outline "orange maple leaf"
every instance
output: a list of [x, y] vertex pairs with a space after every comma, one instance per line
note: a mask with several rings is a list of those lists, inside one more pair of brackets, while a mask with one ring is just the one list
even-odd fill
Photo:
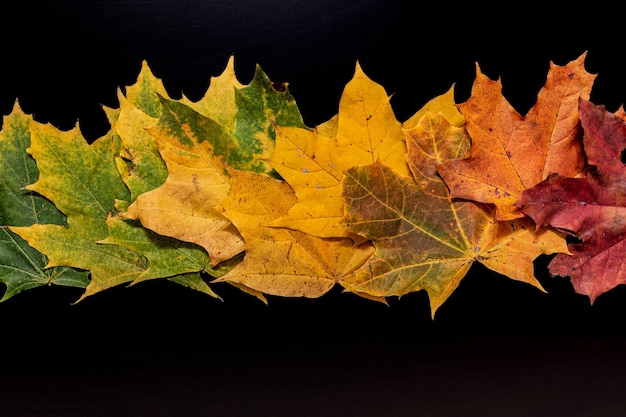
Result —
[[458, 106], [466, 121], [466, 127], [472, 141], [469, 158], [445, 161], [438, 165], [437, 170], [450, 189], [451, 197], [486, 203], [493, 203], [496, 207], [496, 220], [507, 220], [520, 218], [525, 215], [514, 206], [524, 190], [539, 183], [552, 173], [574, 178], [584, 166], [578, 111], [578, 98], [588, 99], [596, 76], [585, 71], [584, 66], [585, 53], [565, 66], [558, 66], [551, 62], [546, 83], [538, 94], [537, 102], [524, 118], [502, 96], [501, 80], [493, 81], [481, 73], [478, 64], [476, 77], [470, 99]]

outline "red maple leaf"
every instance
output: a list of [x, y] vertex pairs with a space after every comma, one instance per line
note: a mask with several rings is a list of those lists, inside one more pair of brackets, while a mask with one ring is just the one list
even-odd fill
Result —
[[588, 165], [583, 176], [576, 178], [569, 178], [554, 174], [535, 186], [524, 191], [516, 205], [526, 214], [532, 217], [538, 227], [554, 227], [578, 238], [579, 242], [569, 244], [568, 248], [571, 254], [557, 254], [548, 266], [551, 276], [569, 276], [576, 292], [590, 297], [591, 303], [600, 295], [621, 284], [626, 283], [626, 167], [621, 160], [626, 146], [626, 121], [620, 112], [610, 113], [603, 106], [581, 99], [579, 103], [579, 115], [583, 130], [583, 143]]

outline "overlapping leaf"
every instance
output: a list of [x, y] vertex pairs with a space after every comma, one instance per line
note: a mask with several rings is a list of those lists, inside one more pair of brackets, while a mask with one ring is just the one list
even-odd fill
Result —
[[[218, 120], [207, 117], [183, 103], [165, 99], [161, 100], [162, 110], [157, 124], [147, 129], [155, 142], [167, 166], [168, 177], [160, 187], [139, 196], [122, 216], [126, 218], [140, 220], [143, 226], [159, 234], [200, 245], [209, 253], [212, 267], [231, 258], [244, 251], [244, 243], [238, 231], [227, 218], [213, 208], [225, 199], [230, 186], [229, 176], [223, 165], [227, 164], [235, 168], [259, 172], [271, 173], [272, 168], [262, 160], [273, 149], [275, 140], [274, 125], [278, 121], [286, 125], [302, 126], [302, 119], [293, 99], [287, 91], [277, 91], [258, 67], [254, 79], [247, 87], [239, 89], [237, 82], [232, 87], [235, 92], [232, 96], [226, 93], [226, 88], [220, 79], [217, 89], [210, 90], [196, 107], [200, 110], [213, 107], [237, 110], [235, 115], [226, 111], [214, 115]], [[232, 69], [227, 68], [222, 76], [226, 79], [233, 81]], [[234, 98], [236, 107], [229, 101]]]
[[220, 76], [210, 78], [209, 86], [207, 91], [201, 99], [197, 101], [193, 101], [183, 95], [181, 102], [206, 117], [215, 121], [222, 126], [229, 130], [234, 131], [238, 106], [236, 99], [237, 91], [245, 87], [237, 78], [234, 68], [234, 56], [231, 56], [224, 70]]
[[32, 246], [48, 256], [49, 260], [48, 266], [69, 266], [91, 271], [91, 280], [82, 298], [108, 288], [133, 280], [147, 268], [147, 261], [137, 253], [117, 245], [104, 245], [97, 242], [109, 236], [106, 220], [115, 212], [114, 203], [116, 199], [128, 200], [129, 194], [117, 171], [114, 160], [119, 148], [119, 140], [112, 134], [106, 135], [89, 145], [82, 136], [78, 127], [68, 131], [61, 131], [48, 124], [32, 123], [31, 124], [31, 144], [27, 151], [35, 158], [40, 172], [39, 180], [25, 187], [53, 201], [67, 217], [67, 226], [48, 224], [36, 224], [26, 227], [10, 227]]
[[120, 151], [119, 137], [111, 133], [88, 145], [77, 127], [69, 131], [61, 131], [48, 124], [31, 122], [31, 144], [27, 151], [35, 158], [41, 175], [37, 181], [26, 188], [51, 200], [67, 217], [67, 225], [37, 224], [25, 227], [9, 227], [32, 246], [49, 257], [48, 267], [69, 266], [91, 272], [91, 281], [80, 299], [120, 284], [158, 277], [170, 277], [177, 282], [195, 289], [214, 295], [205, 283], [187, 272], [200, 271], [207, 261], [195, 257], [196, 264], [189, 269], [189, 258], [193, 248], [172, 247], [177, 252], [165, 260], [163, 251], [157, 249], [164, 243], [159, 237], [147, 236], [145, 230], [135, 227], [116, 217], [116, 200], [129, 200], [129, 191], [122, 181], [115, 164], [115, 157]]
[[[156, 124], [162, 110], [161, 102], [159, 97], [167, 94], [160, 80], [155, 77], [144, 61], [136, 83], [126, 88], [126, 96], [119, 92], [120, 110], [106, 109], [112, 129], [120, 139], [119, 155], [114, 159], [123, 180], [130, 192], [130, 200], [134, 201], [138, 196], [159, 187], [167, 178], [167, 169], [155, 143], [146, 130]], [[148, 279], [166, 278], [183, 285], [217, 297], [200, 275], [201, 272], [217, 273], [209, 264], [208, 255], [204, 249], [196, 245], [159, 235], [142, 227], [138, 222], [127, 221], [115, 215], [107, 220], [110, 236], [100, 243], [113, 243], [135, 251], [148, 260], [148, 268], [131, 283], [137, 283]], [[117, 210], [125, 210], [130, 202], [126, 201], [116, 201]]]
[[[542, 254], [558, 253], [549, 266], [551, 275], [570, 275], [576, 291], [592, 299], [623, 282], [624, 223], [623, 150], [626, 146], [625, 114], [622, 108], [612, 115], [588, 101], [595, 76], [583, 70], [584, 55], [564, 66], [550, 65], [547, 79], [532, 109], [522, 118], [502, 96], [500, 81], [490, 81], [478, 69], [470, 99], [456, 106], [453, 88], [428, 102], [403, 124], [396, 119], [385, 89], [367, 77], [358, 64], [341, 97], [338, 114], [315, 128], [306, 127], [286, 84], [272, 83], [257, 65], [253, 80], [246, 86], [237, 80], [232, 56], [221, 75], [211, 78], [208, 91], [199, 101], [172, 99], [144, 61], [136, 83], [118, 92], [119, 109], [105, 108], [112, 131], [89, 145], [76, 128], [65, 132], [30, 119], [16, 106], [0, 131], [0, 227], [0, 281], [8, 286], [2, 301], [25, 289], [52, 283], [85, 288], [85, 297], [120, 284], [163, 278], [217, 297], [205, 281], [206, 274], [265, 300], [264, 295], [319, 297], [338, 283], [352, 293], [380, 301], [414, 291], [427, 290], [434, 315], [476, 261], [503, 275], [543, 289], [535, 277], [533, 260]], [[575, 235], [582, 242], [567, 247], [563, 232]]]
[[545, 181], [525, 191], [518, 203], [521, 210], [533, 218], [539, 227], [549, 226], [563, 230], [576, 236], [581, 242], [569, 244], [571, 255], [559, 254], [549, 263], [550, 275], [569, 276], [576, 292], [589, 296], [592, 304], [597, 297], [618, 285], [626, 283], [626, 264], [624, 260], [626, 251], [626, 168], [622, 162], [626, 141], [626, 126], [623, 111], [611, 115], [603, 106], [595, 105], [587, 100], [582, 100], [580, 104], [580, 117], [584, 133], [584, 148], [590, 167], [582, 178], [568, 178], [556, 174], [548, 177]]
[[479, 203], [451, 200], [446, 186], [437, 174], [436, 166], [443, 161], [465, 157], [470, 142], [463, 128], [451, 126], [442, 113], [434, 114], [427, 112], [413, 129], [407, 130], [408, 161], [412, 176], [401, 176], [380, 162], [348, 169], [344, 182], [344, 196], [347, 207], [345, 222], [350, 230], [372, 240], [376, 247], [376, 253], [364, 266], [341, 282], [348, 290], [380, 297], [401, 296], [410, 292], [425, 289], [430, 296], [432, 315], [456, 288], [471, 266], [476, 261], [511, 278], [542, 288], [534, 276], [533, 259], [542, 254], [567, 251], [563, 237], [552, 231], [541, 231], [537, 233], [527, 220], [500, 222], [495, 220], [493, 207]]
[[465, 120], [463, 116], [457, 108], [454, 95], [455, 95], [454, 84], [450, 89], [443, 94], [435, 97], [431, 99], [411, 117], [403, 123], [403, 129], [409, 129], [414, 128], [425, 114], [429, 112], [436, 114], [441, 112], [451, 126], [460, 127], [465, 127]]
[[121, 139], [120, 154], [116, 158], [116, 163], [124, 181], [130, 191], [130, 201], [134, 201], [140, 194], [151, 190], [161, 185], [167, 177], [167, 169], [154, 141], [146, 130], [157, 123], [161, 113], [161, 103], [159, 97], [167, 97], [167, 93], [161, 81], [154, 76], [144, 60], [136, 83], [126, 88], [126, 94], [118, 90], [119, 109], [105, 109], [113, 130]]
[[65, 218], [48, 199], [23, 188], [37, 180], [39, 173], [35, 162], [25, 151], [30, 145], [30, 126], [33, 118], [23, 113], [17, 102], [10, 115], [3, 118], [2, 130], [0, 134], [0, 279], [6, 286], [1, 302], [25, 290], [51, 284], [83, 288], [89, 284], [88, 272], [62, 266], [47, 269], [48, 260], [46, 256], [33, 248], [11, 230], [7, 226], [29, 226], [35, 224], [46, 223], [62, 225], [66, 224]]
[[575, 176], [580, 172], [584, 164], [578, 116], [578, 98], [588, 99], [595, 77], [584, 70], [585, 53], [577, 59], [564, 66], [558, 66], [551, 63], [546, 83], [538, 94], [537, 102], [525, 117], [518, 114], [503, 97], [501, 82], [490, 80], [480, 72], [479, 65], [470, 100], [458, 105], [467, 122], [467, 129], [472, 139], [472, 145], [469, 157], [458, 160], [443, 161], [437, 170], [450, 189], [452, 197], [493, 204], [497, 207], [496, 218], [500, 220], [509, 220], [524, 216], [514, 205], [524, 190], [537, 184], [553, 172], [565, 176]]
[[286, 182], [251, 172], [231, 170], [231, 188], [220, 209], [234, 223], [245, 239], [246, 245], [245, 257], [242, 262], [216, 282], [222, 281], [236, 283], [266, 294], [291, 297], [300, 296], [314, 298], [323, 295], [346, 276], [364, 263], [374, 251], [370, 241], [355, 245], [351, 238], [321, 238], [291, 229], [270, 226], [274, 220], [286, 214], [297, 200], [293, 190]]
[[346, 86], [341, 98], [338, 115], [326, 124], [314, 129], [279, 127], [275, 150], [269, 161], [276, 170], [296, 191], [297, 202], [286, 215], [273, 221], [275, 226], [288, 227], [321, 237], [347, 237], [350, 233], [340, 224], [344, 211], [341, 181], [346, 171], [352, 167], [370, 163], [380, 160], [400, 175], [408, 175], [408, 167], [406, 163], [406, 147], [401, 123], [397, 121], [389, 102], [389, 98], [383, 87], [369, 79], [357, 63], [355, 75]]

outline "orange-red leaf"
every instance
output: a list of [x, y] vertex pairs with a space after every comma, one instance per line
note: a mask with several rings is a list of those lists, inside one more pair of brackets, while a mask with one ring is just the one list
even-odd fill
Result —
[[517, 113], [503, 96], [501, 82], [491, 80], [481, 73], [477, 64], [477, 74], [470, 99], [458, 106], [465, 117], [467, 130], [472, 140], [472, 145], [469, 157], [458, 160], [444, 161], [437, 169], [450, 189], [452, 197], [496, 204], [496, 219], [504, 221], [524, 216], [514, 205], [524, 190], [537, 184], [553, 172], [570, 177], [578, 174], [585, 164], [579, 134], [578, 103], [579, 97], [588, 100], [595, 76], [584, 70], [584, 53], [578, 58], [563, 67], [551, 63], [546, 83], [538, 94], [537, 102], [525, 117]]
[[549, 264], [550, 273], [554, 276], [569, 276], [576, 292], [590, 296], [592, 303], [600, 295], [620, 284], [626, 283], [626, 172], [626, 168], [621, 160], [626, 144], [626, 126], [622, 114], [611, 114], [603, 107], [585, 100], [580, 103], [580, 116], [584, 133], [584, 146], [590, 167], [584, 178], [570, 178], [554, 175], [532, 188], [525, 191], [518, 204], [522, 211], [532, 217], [539, 227], [550, 226], [566, 231], [576, 236], [582, 242], [569, 244], [571, 255], [559, 254]]

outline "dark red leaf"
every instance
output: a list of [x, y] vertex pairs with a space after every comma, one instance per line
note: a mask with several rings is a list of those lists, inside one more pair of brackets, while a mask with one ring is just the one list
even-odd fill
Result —
[[582, 178], [567, 178], [555, 174], [533, 187], [524, 191], [516, 206], [533, 219], [538, 227], [553, 227], [567, 232], [581, 240], [568, 246], [572, 255], [559, 254], [550, 262], [549, 271], [552, 276], [569, 276], [577, 293], [588, 295], [593, 303], [598, 296], [620, 284], [626, 283], [626, 168], [622, 162], [622, 153], [626, 147], [626, 123], [620, 115], [608, 112], [604, 106], [594, 104], [586, 100], [579, 100], [579, 115], [584, 133], [583, 140], [588, 166]]

